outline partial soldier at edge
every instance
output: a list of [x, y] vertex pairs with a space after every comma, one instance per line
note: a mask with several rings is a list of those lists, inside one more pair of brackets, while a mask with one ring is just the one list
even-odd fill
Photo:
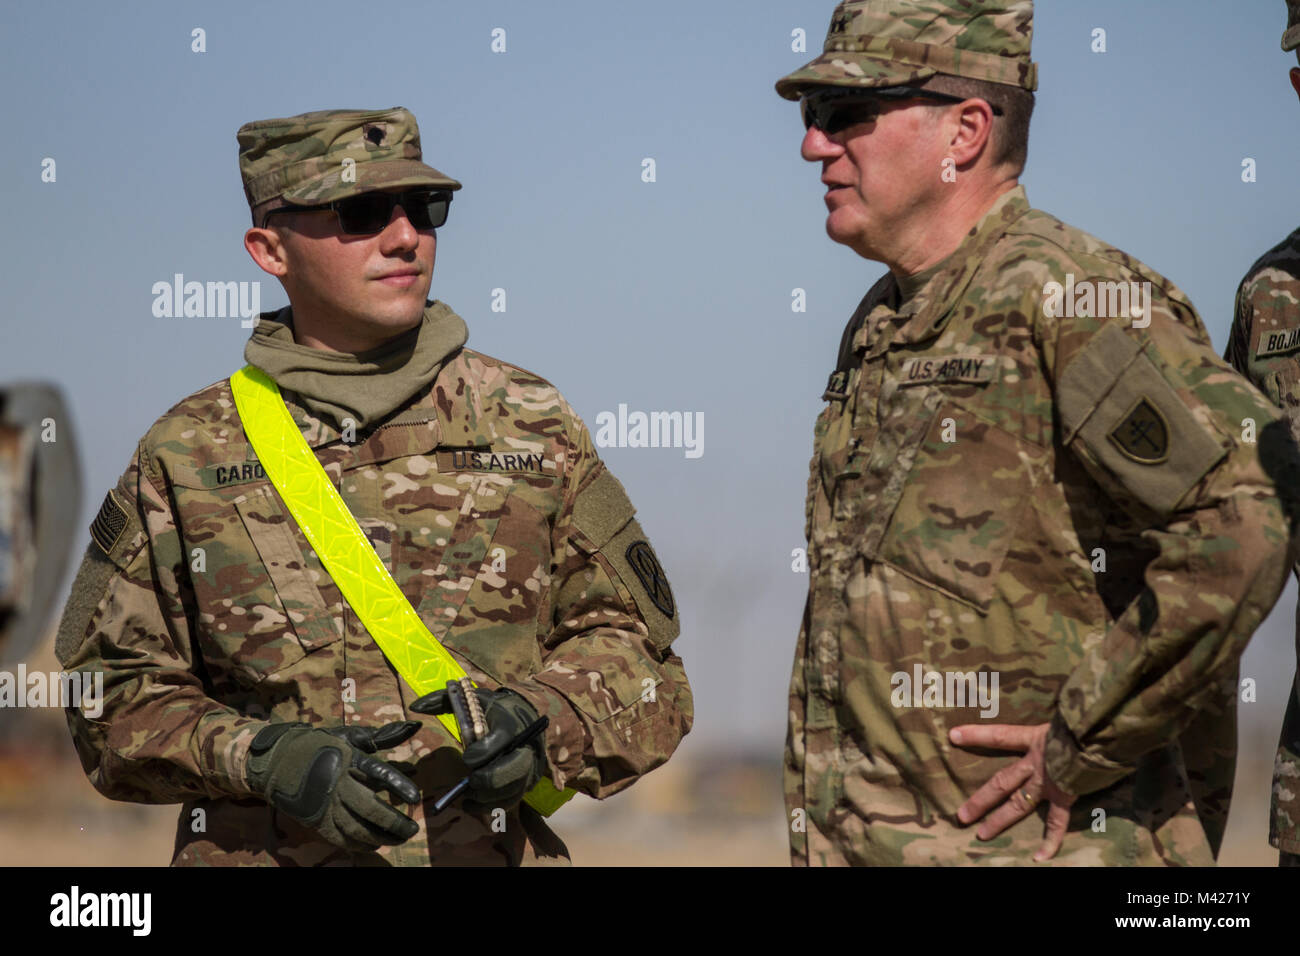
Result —
[[[1300, 229], [1295, 230], [1252, 265], [1239, 286], [1225, 359], [1257, 386], [1283, 412], [1295, 436], [1300, 440]], [[1280, 852], [1279, 865], [1300, 867], [1300, 607], [1297, 607], [1296, 644], [1297, 670], [1292, 683], [1276, 753], [1271, 790], [1269, 840]], [[1286, 0], [1288, 23], [1281, 42], [1282, 51], [1294, 51], [1300, 60], [1300, 0]], [[1290, 68], [1290, 84], [1300, 96], [1300, 68]]]

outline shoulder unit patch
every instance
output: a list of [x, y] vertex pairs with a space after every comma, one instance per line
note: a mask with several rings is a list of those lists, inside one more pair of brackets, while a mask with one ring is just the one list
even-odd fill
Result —
[[1108, 437], [1125, 457], [1144, 465], [1155, 465], [1166, 461], [1169, 451], [1169, 430], [1167, 422], [1159, 410], [1146, 396], [1142, 396], [1122, 419], [1108, 433]]
[[652, 549], [646, 540], [637, 540], [626, 549], [626, 559], [643, 586], [652, 603], [667, 617], [672, 618], [675, 613], [675, 603], [667, 578]]

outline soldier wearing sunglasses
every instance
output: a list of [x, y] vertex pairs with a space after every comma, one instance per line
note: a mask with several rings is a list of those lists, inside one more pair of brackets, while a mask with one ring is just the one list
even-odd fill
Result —
[[1220, 848], [1232, 787], [1236, 748], [1235, 683], [1238, 657], [1282, 590], [1290, 558], [1297, 450], [1270, 404], [1215, 355], [1200, 317], [1178, 287], [1134, 258], [1030, 206], [1021, 185], [1036, 84], [1030, 0], [851, 0], [836, 7], [822, 55], [776, 83], [779, 95], [802, 104], [802, 158], [820, 166], [829, 237], [889, 269], [861, 300], [844, 333], [816, 427], [806, 509], [810, 587], [791, 678], [785, 779], [793, 862], [798, 865], [1211, 864]]
[[[253, 223], [243, 241], [256, 264], [283, 284], [290, 306], [262, 316], [244, 351], [245, 361], [273, 380], [291, 420], [364, 533], [382, 574], [390, 575], [426, 630], [473, 680], [475, 742], [464, 748], [435, 716], [453, 712], [447, 689], [419, 695], [407, 680], [408, 665], [385, 655], [306, 538], [287, 502], [298, 494], [270, 480], [228, 377], [182, 400], [151, 427], [100, 509], [56, 642], [68, 670], [105, 673], [102, 715], [69, 709], [69, 723], [84, 767], [96, 789], [116, 800], [181, 804], [173, 864], [355, 865], [512, 864], [567, 861], [567, 849], [529, 800], [540, 783], [602, 799], [668, 760], [692, 721], [692, 695], [673, 643], [679, 624], [673, 594], [621, 485], [599, 460], [586, 427], [553, 386], [532, 373], [466, 348], [467, 324], [442, 301], [428, 301], [437, 237], [459, 182], [423, 163], [416, 119], [406, 110], [316, 112], [247, 124], [238, 131], [240, 166]], [[465, 798], [437, 815], [431, 805], [468, 774]]]

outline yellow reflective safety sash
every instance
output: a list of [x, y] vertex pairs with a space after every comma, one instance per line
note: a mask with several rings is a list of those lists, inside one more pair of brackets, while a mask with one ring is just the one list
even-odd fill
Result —
[[[429, 631], [384, 565], [307, 443], [285, 405], [275, 382], [251, 364], [231, 375], [232, 393], [246, 434], [264, 470], [323, 565], [382, 652], [416, 692], [422, 695], [445, 687], [448, 680], [466, 677], [465, 671]], [[560, 791], [544, 776], [524, 800], [539, 813], [549, 816], [576, 793], [572, 790]], [[437, 716], [457, 741], [461, 740], [453, 715]]]

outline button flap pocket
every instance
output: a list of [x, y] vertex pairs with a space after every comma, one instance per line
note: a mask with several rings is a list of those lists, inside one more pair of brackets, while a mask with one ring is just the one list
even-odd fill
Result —
[[985, 612], [994, 593], [996, 579], [1031, 497], [1034, 480], [1032, 470], [1046, 453], [950, 401], [940, 408], [915, 456], [915, 462], [892, 516], [880, 549], [880, 560]]
[[[304, 652], [323, 646], [341, 638], [341, 624], [332, 619], [320, 590], [312, 578], [312, 571], [327, 578], [327, 574], [317, 561], [308, 562], [300, 545], [292, 519], [268, 486], [237, 497], [232, 502], [271, 582], [278, 606], [266, 609], [271, 613], [249, 633], [271, 634], [286, 626], [291, 627]], [[290, 662], [286, 659], [266, 670], [274, 670]]]

